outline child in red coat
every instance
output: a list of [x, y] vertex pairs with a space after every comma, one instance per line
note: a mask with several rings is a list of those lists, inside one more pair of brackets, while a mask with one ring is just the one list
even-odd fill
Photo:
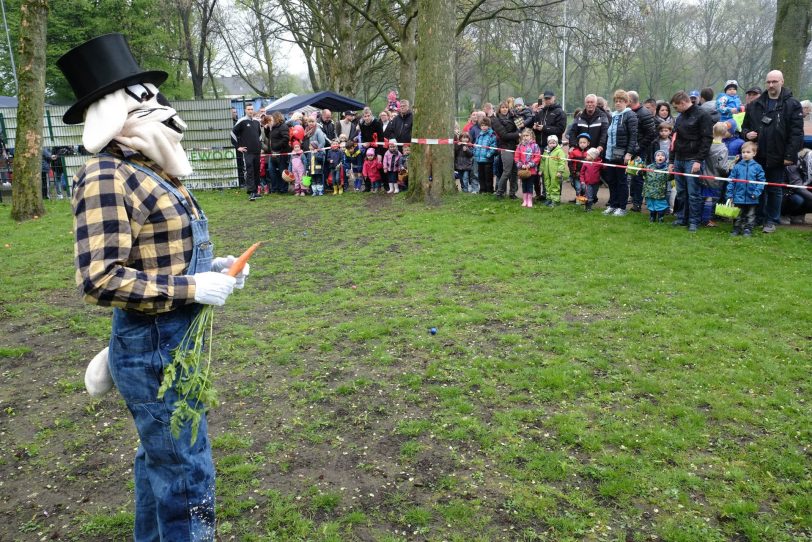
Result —
[[382, 186], [382, 164], [377, 160], [375, 150], [375, 149], [371, 147], [367, 149], [365, 159], [362, 170], [362, 174], [366, 183], [371, 183], [371, 192], [378, 192]]
[[604, 167], [600, 159], [600, 152], [595, 148], [590, 148], [586, 153], [586, 160], [582, 165], [579, 175], [579, 179], [582, 185], [584, 185], [586, 197], [585, 210], [588, 212], [592, 210], [592, 206], [597, 200], [597, 195], [600, 184], [600, 171]]
[[[568, 162], [570, 173], [571, 184], [576, 193], [576, 197], [585, 195], [585, 188], [581, 186], [580, 179], [580, 171], [584, 160], [586, 160], [586, 155], [591, 143], [591, 136], [587, 133], [580, 133], [577, 138], [577, 145], [570, 150], [568, 157], [570, 161]], [[576, 198], [576, 203], [579, 203]]]

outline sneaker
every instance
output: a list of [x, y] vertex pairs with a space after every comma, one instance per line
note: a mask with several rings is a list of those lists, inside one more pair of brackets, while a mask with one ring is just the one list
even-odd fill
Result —
[[743, 233], [743, 236], [746, 237], [750, 237], [752, 236], [752, 232], [748, 229], [745, 229]]
[[603, 212], [604, 215], [609, 215], [614, 213], [617, 209], [613, 207], [607, 207]]
[[735, 229], [733, 229], [730, 235], [735, 237], [741, 235], [741, 233], [739, 230]]
[[762, 228], [763, 233], [774, 233], [776, 230], [776, 226], [773, 224], [767, 224]]
[[256, 195], [255, 193], [251, 193], [250, 195], [249, 193], [249, 201], [255, 201], [256, 199]]
[[544, 204], [548, 207], [550, 208], [554, 208], [555, 207], [555, 203], [551, 200], [546, 200]]
[[673, 228], [674, 227], [681, 227], [686, 225], [681, 221], [677, 220], [676, 220], [672, 223]]
[[688, 233], [697, 233], [698, 229], [697, 225], [695, 224], [690, 224], [688, 227]]
[[780, 218], [780, 224], [783, 225], [789, 225], [791, 224], [791, 220], [790, 217], [783, 215]]
[[593, 210], [591, 206], [587, 206], [584, 208], [585, 212], [592, 212]]
[[612, 216], [617, 216], [619, 217], [626, 216], [627, 212], [625, 209], [619, 208], [612, 213]]

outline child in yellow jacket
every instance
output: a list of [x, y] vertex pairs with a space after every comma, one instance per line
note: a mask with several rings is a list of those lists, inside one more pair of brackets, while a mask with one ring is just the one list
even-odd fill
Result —
[[542, 164], [543, 180], [545, 187], [544, 191], [547, 195], [547, 199], [544, 204], [549, 207], [553, 207], [561, 201], [561, 188], [563, 179], [568, 171], [566, 155], [562, 147], [559, 146], [557, 135], [550, 135], [547, 140], [547, 146], [542, 157]]

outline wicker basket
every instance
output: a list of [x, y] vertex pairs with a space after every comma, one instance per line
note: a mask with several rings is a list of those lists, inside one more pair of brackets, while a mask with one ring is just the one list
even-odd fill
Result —
[[292, 183], [295, 181], [295, 177], [293, 175], [289, 170], [284, 170], [282, 173], [282, 178], [288, 183]]
[[517, 171], [517, 176], [521, 179], [526, 179], [532, 176], [531, 170], [523, 168]]

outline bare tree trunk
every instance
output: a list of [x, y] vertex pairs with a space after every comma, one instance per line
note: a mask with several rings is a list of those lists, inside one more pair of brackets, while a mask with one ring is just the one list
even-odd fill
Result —
[[[409, 100], [410, 102], [414, 101], [416, 90], [417, 64], [417, 59], [418, 53], [417, 49], [416, 36], [417, 32], [415, 22], [411, 22], [405, 30], [401, 44], [400, 81], [399, 79], [400, 98]], [[451, 55], [450, 49], [446, 54]]]
[[45, 211], [41, 195], [41, 162], [45, 85], [48, 0], [24, 0], [20, 7], [19, 72], [19, 104], [17, 114], [18, 125], [15, 142], [14, 169], [14, 179], [12, 191], [12, 219], [20, 221], [43, 215]]
[[778, 0], [775, 24], [773, 34], [773, 45], [770, 69], [777, 69], [783, 72], [785, 85], [795, 93], [800, 93], [801, 74], [807, 49], [812, 38], [810, 31], [810, 24], [812, 24], [812, 0]]
[[[456, 20], [455, 16], [456, 2], [450, 1], [418, 0], [417, 30], [420, 47], [417, 53], [417, 84], [416, 89], [413, 137], [428, 138], [450, 138], [453, 132], [454, 107], [453, 103], [455, 66], [453, 60]], [[442, 195], [455, 191], [453, 172], [453, 145], [415, 145], [410, 162], [409, 200], [414, 201], [424, 201], [429, 204], [438, 204]]]

